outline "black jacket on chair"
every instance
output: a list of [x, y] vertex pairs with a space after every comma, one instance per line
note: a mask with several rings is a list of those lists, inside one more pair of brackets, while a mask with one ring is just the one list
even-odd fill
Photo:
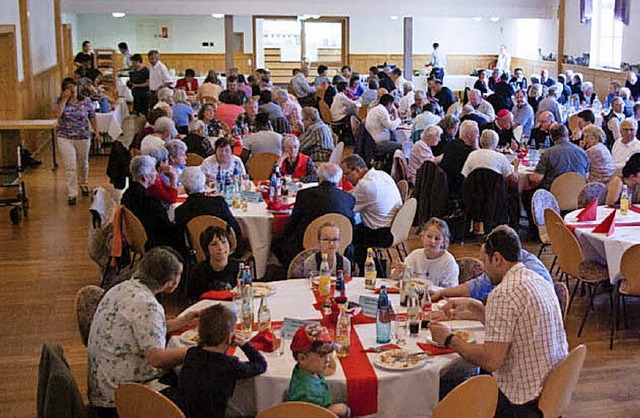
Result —
[[465, 180], [462, 187], [462, 195], [471, 220], [485, 223], [485, 230], [505, 221], [506, 209], [507, 187], [502, 175], [490, 169], [479, 168], [472, 171]]
[[420, 225], [432, 217], [441, 217], [447, 214], [449, 210], [449, 202], [448, 204], [449, 192], [447, 178], [447, 174], [438, 165], [431, 161], [425, 161], [416, 174], [416, 181], [414, 191], [414, 195], [418, 205], [414, 221], [414, 225]]

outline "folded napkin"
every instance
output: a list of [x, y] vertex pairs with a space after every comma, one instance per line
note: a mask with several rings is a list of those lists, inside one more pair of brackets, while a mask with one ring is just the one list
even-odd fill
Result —
[[278, 201], [274, 201], [266, 199], [267, 205], [267, 209], [273, 211], [282, 211], [291, 209], [293, 206], [293, 204], [283, 204]]
[[598, 200], [596, 199], [587, 205], [577, 216], [577, 220], [581, 222], [588, 221], [592, 221], [596, 220], [597, 216], [597, 212]]
[[[398, 294], [400, 289], [392, 287], [387, 287], [386, 289], [388, 294]], [[377, 294], [379, 294], [381, 290], [381, 288], [376, 288], [374, 292]]]
[[428, 353], [432, 356], [439, 355], [441, 355], [455, 353], [455, 350], [450, 348], [441, 348], [431, 344], [427, 343], [422, 343], [418, 342], [417, 345], [424, 351]]
[[258, 189], [264, 201], [268, 203], [270, 199], [270, 192], [269, 188], [263, 188], [261, 187]]
[[232, 291], [227, 290], [223, 290], [217, 291], [214, 290], [203, 293], [200, 297], [200, 301], [205, 299], [210, 300], [214, 300], [229, 301], [233, 300], [234, 294]]
[[363, 352], [370, 353], [378, 353], [390, 350], [396, 349], [400, 349], [401, 347], [395, 344], [386, 344], [380, 346], [372, 347], [362, 350]]
[[178, 195], [176, 199], [176, 202], [184, 203], [186, 200], [188, 196], [186, 195]]
[[592, 232], [597, 233], [604, 233], [608, 236], [612, 235], [615, 231], [615, 220], [616, 210], [613, 210], [601, 223], [594, 228]]
[[273, 352], [277, 350], [281, 341], [277, 339], [271, 330], [267, 329], [268, 330], [261, 331], [250, 340], [251, 343], [257, 350], [265, 352]]
[[629, 204], [629, 210], [634, 212], [636, 213], [640, 213], [640, 207], [639, 207], [635, 205], [631, 204], [630, 206]]

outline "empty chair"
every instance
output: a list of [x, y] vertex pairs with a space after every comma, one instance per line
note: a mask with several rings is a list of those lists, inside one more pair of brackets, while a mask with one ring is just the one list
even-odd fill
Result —
[[264, 410], [257, 415], [256, 418], [298, 418], [302, 417], [307, 418], [337, 418], [337, 415], [327, 409], [321, 407], [314, 404], [303, 402], [286, 402], [271, 407]]
[[390, 249], [395, 248], [400, 260], [404, 260], [408, 253], [406, 249], [405, 243], [408, 238], [417, 207], [417, 202], [415, 198], [411, 198], [405, 202], [395, 215], [391, 225], [391, 233], [393, 237], [393, 242], [388, 248], [379, 247], [375, 247], [374, 251], [379, 259], [382, 251], [386, 251], [389, 261], [393, 260]]
[[310, 249], [315, 249], [319, 248], [318, 237], [318, 229], [325, 223], [330, 222], [336, 224], [340, 231], [340, 239], [339, 252], [344, 254], [345, 249], [349, 246], [352, 241], [353, 234], [351, 221], [346, 217], [337, 213], [330, 213], [321, 216], [312, 221], [306, 228], [303, 239], [303, 247], [305, 250]]
[[256, 155], [252, 156], [247, 165], [247, 170], [250, 177], [254, 180], [268, 180], [272, 171], [273, 167], [276, 163], [279, 158], [277, 154], [269, 153], [261, 153]]
[[304, 266], [304, 262], [309, 256], [315, 252], [315, 249], [306, 249], [297, 254], [291, 262], [290, 262], [287, 273], [287, 279], [295, 279], [306, 278]]
[[339, 165], [342, 159], [344, 148], [344, 142], [339, 142], [334, 148], [330, 156], [329, 161], [329, 162], [334, 164]]
[[133, 253], [132, 264], [136, 257], [137, 256], [142, 257], [145, 253], [145, 249], [148, 239], [145, 229], [140, 221], [130, 210], [123, 206], [120, 219], [123, 242], [127, 244]]
[[561, 416], [566, 413], [571, 401], [571, 395], [577, 384], [587, 351], [586, 346], [581, 344], [572, 350], [565, 359], [558, 363], [552, 371], [544, 384], [538, 403], [538, 407], [542, 411], [545, 418], [556, 418]]
[[331, 111], [329, 105], [323, 100], [322, 99], [319, 103], [320, 113], [322, 119], [327, 125], [331, 125], [332, 120], [331, 117]]
[[462, 284], [483, 274], [483, 263], [479, 259], [472, 257], [463, 257], [456, 260], [459, 268], [459, 284]]
[[497, 406], [498, 396], [498, 387], [496, 382], [491, 376], [485, 375], [480, 375], [467, 380], [452, 390], [437, 406], [433, 412], [432, 418], [493, 418]]
[[187, 153], [186, 156], [186, 165], [189, 166], [200, 166], [204, 160], [205, 159], [201, 156], [195, 153]]
[[583, 187], [586, 185], [586, 178], [578, 173], [572, 172], [567, 172], [557, 177], [551, 184], [550, 191], [554, 196], [558, 202], [561, 211], [571, 211], [578, 208], [578, 196]]
[[137, 383], [122, 383], [116, 388], [115, 395], [116, 407], [119, 418], [151, 418], [155, 417], [170, 418], [184, 418], [185, 416], [179, 408], [169, 399], [155, 390], [145, 385]]
[[640, 297], [640, 265], [638, 261], [640, 258], [640, 244], [635, 244], [627, 249], [623, 254], [621, 259], [620, 270], [622, 277], [617, 287], [617, 292], [615, 296], [614, 308], [614, 312], [612, 316], [612, 324], [610, 340], [610, 348], [613, 348], [613, 342], [615, 335], [615, 330], [617, 329], [619, 305], [622, 301], [623, 308], [624, 322], [626, 327], [626, 303], [625, 299], [627, 296], [636, 297]]
[[77, 291], [75, 301], [76, 315], [82, 342], [84, 346], [87, 346], [90, 327], [97, 307], [101, 299], [104, 294], [105, 290], [95, 285], [86, 285]]
[[[560, 212], [560, 207], [554, 195], [544, 189], [538, 189], [533, 195], [531, 204], [532, 206], [532, 217], [538, 229], [541, 246], [537, 256], [540, 257], [547, 246], [551, 244], [550, 242], [545, 224], [545, 220], [544, 211], [548, 208], [559, 214]], [[556, 260], [555, 258], [550, 270], [552, 270]]]
[[592, 201], [597, 200], [599, 206], [605, 204], [606, 195], [607, 191], [607, 187], [604, 183], [596, 182], [592, 182], [586, 184], [580, 191], [578, 195], [578, 207], [583, 208], [589, 205]]

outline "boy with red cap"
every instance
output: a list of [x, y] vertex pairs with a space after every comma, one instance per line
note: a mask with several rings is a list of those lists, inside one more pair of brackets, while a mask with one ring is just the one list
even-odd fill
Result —
[[332, 403], [332, 398], [326, 381], [322, 375], [334, 372], [336, 367], [335, 359], [331, 354], [334, 350], [335, 346], [326, 328], [316, 324], [308, 324], [298, 329], [293, 338], [290, 347], [297, 364], [293, 371], [288, 392], [288, 401], [299, 401], [312, 403], [328, 409], [341, 417], [350, 417], [350, 409], [345, 403]]

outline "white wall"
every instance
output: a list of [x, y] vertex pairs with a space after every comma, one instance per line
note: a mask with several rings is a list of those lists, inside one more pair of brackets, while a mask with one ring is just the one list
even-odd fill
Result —
[[18, 80], [23, 82], [24, 76], [23, 67], [21, 33], [20, 21], [19, 4], [18, 0], [2, 0], [0, 3], [0, 24], [6, 24], [15, 25], [16, 29], [16, 43], [18, 72]]
[[638, 38], [640, 25], [640, 5], [637, 0], [633, 2], [630, 2], [630, 25], [623, 27], [622, 59], [622, 61], [634, 64], [640, 63], [640, 42], [638, 42]]
[[564, 45], [565, 55], [582, 56], [583, 53], [587, 53], [590, 51], [591, 33], [591, 26], [589, 22], [584, 23], [580, 23], [579, 1], [566, 1], [565, 18], [565, 43]]
[[552, 53], [557, 57], [557, 44], [558, 28], [557, 19], [512, 19], [503, 21], [501, 28], [501, 41], [508, 49], [509, 53], [513, 56], [530, 59], [539, 59], [539, 48], [544, 56]]
[[57, 50], [54, 19], [54, 6], [52, 0], [28, 0], [29, 25], [30, 45], [32, 68], [33, 74], [35, 75], [57, 64]]

